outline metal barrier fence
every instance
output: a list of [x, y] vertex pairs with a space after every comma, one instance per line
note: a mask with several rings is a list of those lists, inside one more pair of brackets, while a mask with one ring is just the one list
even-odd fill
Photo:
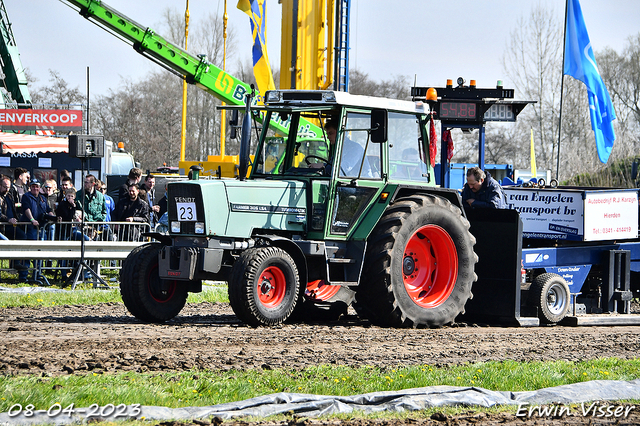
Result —
[[[19, 279], [38, 282], [42, 284], [51, 284], [45, 272], [53, 279], [66, 279], [70, 271], [81, 257], [81, 250], [84, 245], [85, 258], [90, 264], [92, 269], [102, 277], [101, 271], [120, 269], [122, 260], [136, 247], [151, 240], [142, 234], [151, 230], [149, 223], [133, 222], [85, 222], [84, 227], [78, 222], [53, 222], [37, 227], [28, 222], [20, 222], [16, 224], [0, 223], [0, 260], [4, 259], [13, 263], [2, 265], [0, 269], [18, 270]], [[28, 280], [27, 275], [28, 271], [33, 271], [33, 278]]]

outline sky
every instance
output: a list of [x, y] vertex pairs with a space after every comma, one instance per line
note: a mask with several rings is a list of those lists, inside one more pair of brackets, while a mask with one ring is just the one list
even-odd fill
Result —
[[[560, 22], [564, 20], [564, 0], [407, 0], [403, 1], [371, 0], [351, 0], [351, 66], [366, 74], [375, 81], [389, 80], [398, 75], [407, 75], [420, 86], [443, 86], [448, 78], [455, 80], [461, 76], [467, 80], [476, 79], [478, 87], [494, 87], [498, 80], [503, 80], [505, 88], [514, 88], [504, 72], [502, 58], [510, 35], [521, 18], [526, 20], [537, 3], [554, 12]], [[89, 90], [92, 98], [97, 94], [107, 95], [110, 88], [116, 90], [123, 80], [141, 81], [151, 70], [160, 70], [159, 66], [138, 54], [127, 44], [83, 18], [62, 0], [3, 0], [19, 50], [22, 63], [37, 80], [35, 87], [47, 85], [50, 70], [58, 71], [71, 88], [78, 88], [86, 94], [88, 66], [90, 78]], [[595, 52], [609, 46], [621, 53], [629, 37], [640, 33], [640, 2], [636, 0], [580, 0], [587, 29]], [[186, 0], [103, 0], [107, 4], [140, 24], [154, 29], [161, 27], [162, 14], [168, 7], [184, 14]], [[236, 56], [246, 63], [250, 59], [252, 42], [248, 16], [236, 8], [237, 0], [227, 2], [228, 23], [237, 35]], [[280, 66], [281, 5], [275, 0], [267, 0], [267, 36], [269, 60], [275, 70]], [[189, 0], [191, 26], [201, 16], [223, 13], [224, 0]], [[228, 70], [232, 70], [237, 60], [228, 64]]]

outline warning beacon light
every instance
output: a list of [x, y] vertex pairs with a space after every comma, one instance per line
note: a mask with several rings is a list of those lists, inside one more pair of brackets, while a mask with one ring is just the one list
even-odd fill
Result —
[[426, 99], [428, 101], [437, 101], [437, 96], [438, 98], [437, 91], [435, 88], [430, 88], [427, 90]]

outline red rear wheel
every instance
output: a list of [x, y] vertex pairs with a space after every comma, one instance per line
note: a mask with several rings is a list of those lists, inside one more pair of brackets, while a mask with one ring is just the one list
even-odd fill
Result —
[[285, 276], [281, 269], [275, 266], [271, 266], [264, 269], [259, 278], [258, 287], [259, 300], [266, 308], [274, 308], [281, 304], [286, 293], [286, 288], [287, 288]]
[[424, 308], [433, 308], [438, 306], [448, 299], [454, 288], [458, 273], [458, 259], [455, 245], [449, 234], [442, 227], [435, 225], [426, 225], [417, 230], [410, 238], [405, 248], [402, 267], [404, 285], [411, 299], [418, 305]]
[[461, 209], [442, 197], [425, 194], [416, 194], [401, 198], [390, 204], [369, 237], [362, 274], [353, 306], [358, 314], [369, 319], [374, 325], [414, 327], [438, 327], [453, 323], [458, 315], [463, 313], [466, 302], [472, 297], [471, 288], [476, 277], [474, 269], [478, 259], [473, 250], [475, 239], [469, 231], [470, 224], [463, 215]]

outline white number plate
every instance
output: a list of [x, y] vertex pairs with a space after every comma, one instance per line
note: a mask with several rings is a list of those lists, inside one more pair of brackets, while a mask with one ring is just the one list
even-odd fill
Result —
[[196, 206], [195, 202], [189, 202], [187, 203], [176, 203], [178, 216], [178, 221], [197, 221]]

